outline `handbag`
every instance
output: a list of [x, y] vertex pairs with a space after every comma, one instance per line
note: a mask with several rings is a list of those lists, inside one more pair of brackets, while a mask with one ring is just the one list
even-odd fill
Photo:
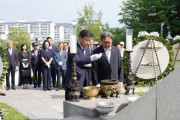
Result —
[[29, 77], [30, 75], [30, 70], [22, 70], [22, 77]]

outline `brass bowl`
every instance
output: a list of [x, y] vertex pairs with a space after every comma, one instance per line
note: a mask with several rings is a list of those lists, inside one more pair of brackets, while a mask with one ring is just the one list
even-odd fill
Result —
[[96, 97], [99, 93], [99, 87], [95, 86], [86, 86], [88, 87], [83, 87], [83, 93], [86, 97], [87, 96], [88, 99], [95, 99]]
[[114, 80], [108, 79], [106, 80], [102, 80], [101, 79], [100, 84], [109, 85], [113, 85], [119, 83], [119, 80]]

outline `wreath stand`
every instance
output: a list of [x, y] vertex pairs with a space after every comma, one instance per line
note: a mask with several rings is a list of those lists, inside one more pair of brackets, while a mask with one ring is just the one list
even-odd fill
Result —
[[[162, 47], [157, 47], [156, 48], [155, 43], [153, 39], [148, 39], [148, 41], [145, 47], [143, 47], [139, 48], [143, 50], [143, 51], [142, 55], [135, 71], [135, 77], [138, 71], [141, 66], [146, 67], [153, 67], [154, 69], [154, 73], [156, 81], [156, 83], [158, 82], [157, 77], [156, 67], [157, 68], [158, 68], [161, 75], [161, 72], [162, 74], [161, 69], [158, 56], [157, 51], [157, 50], [161, 48]], [[142, 61], [145, 54], [147, 50], [151, 50], [152, 54], [153, 61], [149, 63], [146, 64], [142, 64]], [[149, 81], [149, 88], [152, 87], [152, 83], [153, 82]], [[157, 65], [155, 62], [155, 57], [156, 55]]]

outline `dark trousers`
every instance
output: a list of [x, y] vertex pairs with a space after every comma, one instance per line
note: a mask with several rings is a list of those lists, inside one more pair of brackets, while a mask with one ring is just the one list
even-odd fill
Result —
[[60, 68], [61, 69], [57, 70], [56, 69], [57, 81], [56, 87], [59, 88], [62, 86], [61, 80], [60, 79], [62, 75], [62, 69]]
[[45, 66], [42, 68], [43, 72], [43, 89], [51, 89], [51, 68], [49, 68], [46, 66]]
[[12, 87], [15, 87], [15, 68], [11, 67], [13, 66], [11, 64], [7, 70], [8, 72], [6, 75], [6, 84], [7, 88], [10, 88], [10, 83], [9, 78], [11, 73], [11, 83]]
[[40, 86], [41, 84], [41, 67], [37, 65], [36, 66], [34, 65], [32, 66], [33, 74], [33, 82], [34, 86], [38, 86], [36, 85]]
[[53, 86], [57, 85], [56, 84], [56, 72], [55, 67], [52, 63], [51, 68], [51, 74]]
[[62, 79], [62, 85], [64, 86], [66, 78], [66, 70], [63, 70]]
[[[56, 70], [57, 79], [57, 83], [56, 87], [60, 87], [64, 86], [65, 81], [66, 77], [66, 70], [62, 70], [62, 68], [61, 66], [59, 70]], [[60, 78], [62, 77], [62, 84]]]
[[71, 89], [67, 87], [65, 87], [65, 100], [70, 100], [69, 94], [71, 91]]

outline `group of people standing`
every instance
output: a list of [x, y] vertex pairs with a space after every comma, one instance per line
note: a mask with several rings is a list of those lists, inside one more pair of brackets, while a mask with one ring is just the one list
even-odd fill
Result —
[[[34, 88], [39, 87], [41, 87], [41, 78], [43, 81], [43, 91], [50, 90], [52, 89], [51, 83], [56, 89], [56, 90], [60, 90], [64, 85], [66, 69], [67, 54], [68, 44], [66, 43], [60, 43], [58, 44], [58, 48], [52, 44], [53, 42], [52, 38], [48, 37], [44, 42], [41, 50], [40, 47], [39, 49], [38, 42], [33, 42], [32, 44], [33, 50], [29, 52], [26, 44], [22, 44], [20, 50], [20, 52], [17, 52], [13, 47], [13, 42], [8, 40], [7, 45], [7, 49], [6, 53], [8, 60], [8, 68], [6, 76], [6, 86], [8, 91], [10, 88], [10, 82], [9, 78], [11, 73], [11, 87], [14, 91], [16, 89], [15, 86], [15, 72], [17, 65], [19, 68], [19, 80], [18, 84], [19, 86], [23, 86], [23, 89], [29, 89], [28, 85], [30, 84], [34, 84]], [[31, 77], [31, 68], [33, 72], [33, 77]], [[62, 77], [62, 84], [61, 81], [61, 75]], [[57, 76], [57, 81], [56, 78], [56, 74]]]
[[[21, 44], [21, 51], [17, 54], [16, 50], [12, 48], [13, 44], [10, 40], [7, 44], [7, 53], [9, 63], [7, 77], [6, 81], [7, 89], [10, 89], [9, 74], [11, 73], [11, 78], [12, 89], [16, 89], [14, 84], [15, 82], [14, 74], [15, 76], [15, 69], [19, 62], [19, 73], [20, 71], [19, 85], [23, 85], [24, 89], [28, 88], [28, 84], [32, 83], [31, 79], [30, 70], [31, 68], [33, 71], [33, 80], [34, 88], [41, 87], [41, 75], [42, 73], [43, 85], [43, 89], [44, 91], [52, 89], [52, 86], [57, 88], [55, 89], [57, 90], [61, 89], [64, 85], [65, 93], [65, 100], [69, 100], [70, 84], [72, 68], [72, 58], [68, 48], [68, 43], [58, 43], [57, 47], [53, 45], [53, 41], [51, 37], [48, 37], [44, 42], [41, 49], [38, 48], [38, 43], [36, 42], [32, 43], [33, 49], [31, 52], [28, 52], [26, 44]], [[93, 33], [89, 30], [82, 30], [79, 34], [79, 38], [77, 44], [77, 53], [75, 56], [76, 67], [77, 79], [79, 86], [78, 90], [80, 91], [81, 95], [80, 97], [83, 97], [82, 88], [90, 85], [99, 86], [101, 80], [112, 79], [120, 80], [118, 81], [122, 87], [124, 79], [123, 66], [120, 50], [116, 47], [112, 45], [113, 37], [112, 33], [108, 32], [102, 33], [100, 37], [101, 45], [97, 46], [93, 44]], [[61, 81], [61, 76], [62, 78], [62, 84]]]

